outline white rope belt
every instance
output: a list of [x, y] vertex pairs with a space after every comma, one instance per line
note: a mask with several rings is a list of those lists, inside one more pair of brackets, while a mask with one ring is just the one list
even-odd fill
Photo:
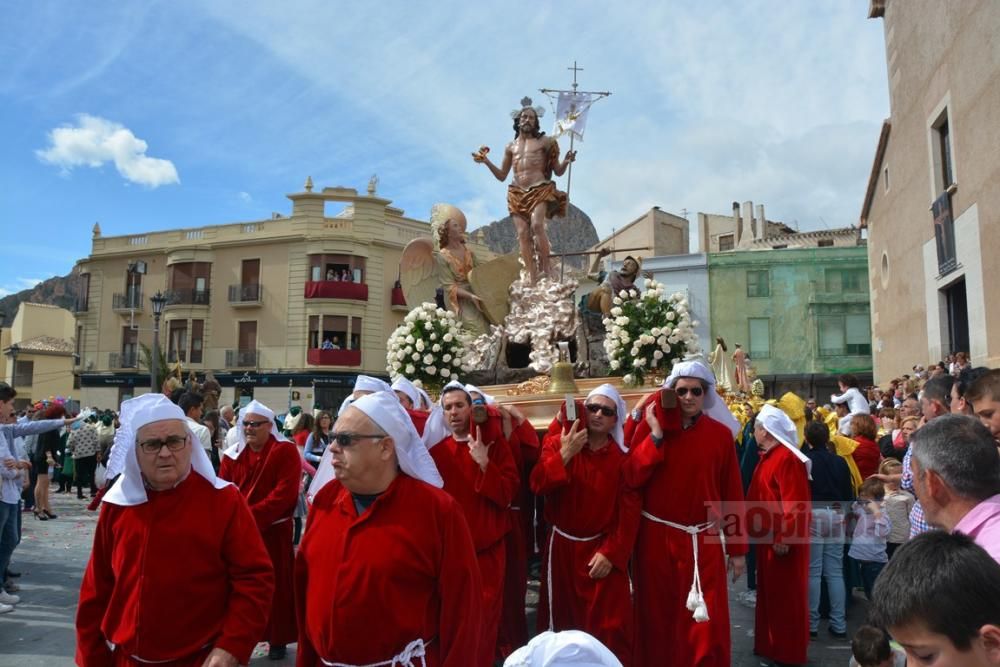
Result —
[[403, 651], [388, 660], [362, 665], [356, 665], [345, 663], [331, 661], [321, 658], [321, 662], [328, 667], [418, 667], [426, 667], [426, 646], [433, 642], [433, 638], [425, 643], [421, 637], [412, 641], [405, 647]]
[[272, 526], [276, 525], [292, 520], [293, 517], [285, 517], [275, 521], [270, 524]]
[[[164, 664], [178, 661], [191, 656], [183, 656], [161, 660], [149, 660], [133, 654], [129, 656], [129, 657], [137, 662], [145, 664]], [[109, 641], [105, 640], [105, 642], [110, 650], [114, 652], [118, 649], [117, 645]], [[192, 655], [210, 647], [212, 643], [210, 642], [200, 647], [195, 653], [189, 654]]]
[[692, 543], [694, 572], [692, 585], [687, 597], [686, 606], [692, 613], [694, 620], [699, 623], [709, 621], [709, 616], [701, 585], [699, 569], [699, 557], [698, 534], [704, 532], [716, 524], [712, 521], [690, 526], [676, 523], [658, 517], [642, 510], [642, 516], [650, 520], [684, 532], [690, 535]]
[[554, 632], [554, 614], [553, 610], [554, 606], [553, 595], [552, 572], [552, 566], [554, 538], [556, 534], [575, 542], [589, 542], [601, 538], [604, 533], [586, 537], [580, 537], [572, 535], [563, 531], [553, 524], [548, 547], [547, 578], [548, 608], [549, 614], [549, 630]]

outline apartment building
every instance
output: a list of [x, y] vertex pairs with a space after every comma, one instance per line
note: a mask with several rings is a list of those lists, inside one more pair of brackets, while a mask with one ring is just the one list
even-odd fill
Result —
[[146, 352], [152, 345], [155, 322], [152, 297], [160, 293], [164, 298], [157, 339], [169, 367], [179, 363], [185, 376], [193, 369], [200, 379], [210, 369], [223, 387], [222, 402], [243, 402], [255, 397], [281, 412], [291, 403], [307, 406], [336, 407], [349, 392], [358, 373], [385, 376], [386, 339], [409, 309], [396, 285], [401, 251], [412, 238], [429, 235], [429, 223], [411, 218], [376, 194], [373, 182], [365, 195], [343, 186], [315, 191], [310, 178], [301, 192], [287, 195], [292, 203], [291, 215], [274, 214], [271, 219], [105, 238], [95, 226], [91, 254], [76, 265], [80, 296], [76, 308], [77, 366], [84, 404], [108, 408], [131, 396], [148, 391], [151, 384]]

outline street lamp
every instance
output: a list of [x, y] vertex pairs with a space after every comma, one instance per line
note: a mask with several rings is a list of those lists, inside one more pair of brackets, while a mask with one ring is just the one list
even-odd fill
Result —
[[14, 343], [8, 347], [8, 352], [12, 360], [11, 387], [13, 390], [17, 379], [16, 373], [17, 369], [16, 363], [20, 348], [18, 344]]
[[153, 344], [151, 352], [150, 365], [150, 371], [151, 393], [157, 393], [157, 385], [156, 387], [159, 353], [159, 323], [167, 298], [159, 289], [154, 295], [150, 297], [154, 321], [153, 336]]

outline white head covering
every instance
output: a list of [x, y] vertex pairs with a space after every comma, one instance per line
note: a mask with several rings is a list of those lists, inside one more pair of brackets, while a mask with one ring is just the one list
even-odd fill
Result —
[[414, 409], [420, 409], [421, 399], [420, 393], [417, 387], [409, 380], [403, 376], [399, 376], [391, 385], [391, 390], [402, 392], [412, 401]]
[[442, 403], [445, 392], [454, 389], [460, 389], [468, 393], [467, 386], [458, 381], [450, 381], [443, 387], [438, 403], [434, 405], [425, 424], [422, 439], [428, 450], [432, 448], [446, 437], [452, 434], [444, 414]]
[[463, 386], [470, 395], [474, 392], [480, 394], [488, 405], [493, 405], [496, 403], [495, 397], [491, 395], [487, 394], [476, 386], [471, 384], [467, 384]]
[[415, 387], [419, 393], [423, 403], [423, 410], [430, 410], [433, 406], [433, 402], [430, 397], [424, 389], [420, 387]]
[[274, 420], [274, 412], [263, 404], [256, 400], [253, 400], [240, 410], [235, 428], [237, 429], [237, 439], [235, 444], [223, 451], [223, 455], [235, 460], [239, 457], [246, 445], [245, 429], [242, 423], [248, 414], [253, 414], [259, 415], [267, 419], [270, 425], [270, 431], [276, 440], [284, 440]]
[[[410, 418], [393, 391], [384, 391], [362, 396], [351, 405], [362, 412], [394, 440], [398, 463], [403, 473], [439, 488], [443, 487], [443, 481], [434, 462], [422, 441]], [[308, 490], [307, 494], [310, 500], [328, 483], [336, 476], [332, 464], [332, 452], [327, 447], [317, 468], [317, 472]]]
[[151, 393], [123, 402], [120, 411], [120, 426], [115, 435], [112, 451], [109, 457], [108, 478], [121, 473], [119, 478], [103, 497], [103, 502], [124, 506], [138, 505], [147, 502], [148, 498], [137, 456], [136, 437], [139, 429], [154, 422], [168, 420], [177, 420], [182, 422], [192, 443], [191, 468], [219, 489], [230, 484], [217, 478], [210, 460], [201, 446], [195, 446], [197, 439], [188, 427], [185, 413], [164, 395]]
[[349, 406], [356, 400], [353, 395], [354, 392], [361, 391], [375, 392], [382, 391], [391, 391], [392, 387], [387, 383], [380, 379], [373, 377], [359, 374], [356, 379], [351, 395], [344, 399], [337, 412], [338, 416]]
[[797, 458], [805, 464], [807, 475], [811, 480], [811, 466], [812, 462], [800, 449], [798, 445], [798, 432], [796, 426], [789, 416], [780, 409], [774, 406], [765, 404], [761, 409], [756, 418], [763, 428], [774, 437], [785, 447], [794, 453]]
[[691, 377], [699, 379], [708, 384], [708, 389], [705, 395], [703, 406], [703, 412], [713, 419], [728, 427], [735, 438], [740, 431], [740, 424], [717, 394], [715, 389], [716, 381], [713, 373], [705, 364], [699, 361], [687, 361], [676, 364], [673, 368], [670, 375], [663, 383], [664, 387], [673, 388], [679, 378], [684, 377]]
[[607, 383], [599, 386], [593, 390], [588, 394], [587, 400], [596, 395], [605, 397], [611, 400], [615, 403], [617, 412], [616, 419], [616, 423], [610, 434], [622, 452], [628, 453], [628, 449], [624, 442], [624, 420], [628, 412], [625, 402], [616, 388], [612, 385]]
[[565, 665], [573, 665], [577, 667], [623, 667], [621, 663], [610, 650], [594, 637], [582, 631], [569, 630], [560, 632], [546, 631], [531, 639], [527, 645], [516, 650], [505, 660], [504, 667], [555, 667]]

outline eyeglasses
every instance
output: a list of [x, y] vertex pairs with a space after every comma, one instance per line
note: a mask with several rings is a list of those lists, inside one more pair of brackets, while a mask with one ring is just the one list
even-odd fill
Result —
[[688, 388], [686, 387], [676, 388], [677, 395], [682, 397], [687, 395], [689, 391], [694, 397], [700, 397], [705, 391], [700, 387], [696, 387]]
[[152, 455], [158, 454], [165, 445], [169, 451], [178, 451], [184, 447], [187, 441], [187, 436], [173, 435], [163, 439], [150, 439], [138, 444], [143, 453]]
[[599, 412], [603, 415], [607, 417], [611, 417], [617, 415], [617, 409], [595, 404], [586, 404], [585, 407], [590, 413], [595, 414]]
[[386, 434], [362, 434], [347, 432], [329, 433], [330, 441], [336, 443], [339, 447], [344, 448], [352, 446], [355, 441], [365, 439], [382, 439], [388, 437]]
[[255, 429], [267, 423], [267, 420], [260, 420], [256, 421], [243, 421], [242, 424], [244, 428], [248, 428]]

